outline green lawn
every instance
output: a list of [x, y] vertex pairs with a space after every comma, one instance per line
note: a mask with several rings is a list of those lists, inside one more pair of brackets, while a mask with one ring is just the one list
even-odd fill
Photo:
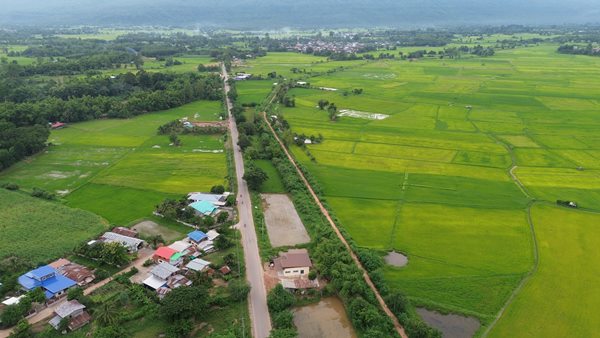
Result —
[[[533, 240], [526, 216], [528, 204], [533, 198], [553, 203], [558, 199], [574, 201], [583, 208], [600, 210], [600, 186], [597, 179], [600, 166], [600, 123], [598, 119], [600, 83], [600, 58], [556, 54], [557, 45], [542, 44], [531, 47], [497, 51], [493, 57], [482, 58], [470, 56], [458, 59], [427, 58], [415, 61], [387, 60], [368, 62], [311, 62], [306, 56], [272, 53], [267, 57], [248, 61], [243, 70], [258, 74], [274, 71], [310, 82], [311, 89], [294, 88], [287, 95], [295, 97], [296, 108], [279, 108], [295, 133], [323, 137], [324, 142], [307, 146], [315, 162], [299, 147], [291, 147], [293, 154], [319, 182], [329, 206], [358, 245], [379, 250], [397, 250], [408, 254], [409, 262], [406, 268], [385, 268], [384, 276], [390, 288], [403, 290], [415, 303], [435, 309], [473, 315], [482, 322], [484, 331], [521, 281], [533, 268]], [[327, 112], [315, 107], [321, 98], [335, 103], [337, 108], [386, 115], [384, 119], [374, 120], [344, 116], [331, 123]], [[546, 308], [520, 317], [531, 322], [546, 323], [544, 312], [555, 309], [549, 303], [535, 305]], [[315, 68], [327, 66], [338, 71], [316, 75]], [[523, 192], [508, 171], [514, 166], [512, 173], [526, 187]], [[307, 69], [307, 73], [293, 74], [292, 67]], [[583, 325], [581, 332], [592, 332], [593, 324]], [[543, 295], [551, 300], [555, 295], [548, 288]], [[360, 96], [351, 93], [356, 87], [365, 90]], [[317, 87], [335, 87], [338, 91], [322, 91]], [[536, 228], [545, 226], [546, 219], [535, 222]]]
[[126, 224], [137, 219], [150, 216], [156, 204], [166, 198], [178, 198], [192, 191], [208, 191], [213, 185], [226, 183], [226, 161], [222, 137], [209, 135], [194, 136], [186, 135], [181, 136], [182, 146], [176, 147], [170, 146], [168, 137], [155, 134], [158, 126], [175, 119], [185, 117], [203, 120], [217, 120], [222, 110], [221, 102], [209, 101], [199, 101], [163, 112], [152, 113], [125, 120], [98, 120], [72, 124], [61, 130], [53, 131], [50, 137], [52, 144], [47, 151], [19, 163], [0, 174], [0, 182], [14, 182], [26, 189], [37, 187], [64, 195], [68, 205], [92, 211], [115, 224]]
[[21, 192], [11, 192], [4, 189], [0, 189], [0, 247], [0, 257], [13, 255], [30, 259], [34, 263], [42, 263], [60, 256], [70, 251], [81, 242], [91, 238], [107, 229], [107, 224], [98, 216], [86, 211], [67, 207], [57, 202], [51, 202], [31, 197]]

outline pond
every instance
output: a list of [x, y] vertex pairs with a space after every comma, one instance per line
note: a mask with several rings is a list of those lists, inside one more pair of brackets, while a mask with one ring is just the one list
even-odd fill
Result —
[[399, 267], [404, 267], [408, 262], [408, 257], [400, 253], [394, 251], [390, 251], [384, 258], [385, 262], [390, 265], [392, 266]]
[[298, 329], [299, 338], [318, 338], [322, 337], [345, 338], [356, 338], [357, 336], [347, 316], [342, 302], [336, 297], [323, 298], [319, 303], [317, 303], [297, 308], [293, 310], [294, 316], [294, 323]]
[[449, 314], [445, 315], [435, 311], [431, 311], [423, 308], [417, 308], [417, 312], [428, 325], [441, 331], [443, 338], [472, 338], [481, 325], [478, 320], [472, 317], [466, 317], [454, 314]]

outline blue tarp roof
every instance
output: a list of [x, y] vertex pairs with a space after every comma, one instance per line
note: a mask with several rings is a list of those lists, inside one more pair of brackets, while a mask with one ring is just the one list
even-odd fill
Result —
[[216, 210], [217, 208], [214, 204], [208, 201], [207, 201], [201, 200], [203, 201], [198, 201], [191, 204], [189, 206], [203, 214], [207, 215], [210, 214]]
[[194, 230], [196, 231], [190, 232], [187, 237], [196, 242], [198, 242], [205, 238], [207, 238], [207, 235], [203, 232], [198, 230]]

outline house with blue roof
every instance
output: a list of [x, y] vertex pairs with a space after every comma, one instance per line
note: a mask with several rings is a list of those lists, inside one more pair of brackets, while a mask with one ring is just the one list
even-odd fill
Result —
[[189, 206], [195, 210], [198, 213], [204, 216], [211, 215], [212, 215], [219, 209], [216, 205], [209, 201], [202, 200], [190, 204]]
[[62, 295], [71, 287], [77, 285], [76, 281], [70, 279], [61, 275], [57, 270], [50, 266], [46, 265], [37, 268], [22, 275], [17, 279], [23, 290], [30, 291], [39, 288], [43, 289], [47, 299], [58, 297]]
[[196, 231], [193, 231], [188, 234], [188, 237], [192, 242], [199, 243], [205, 239], [209, 238], [208, 237], [205, 233], [199, 230], [194, 230]]

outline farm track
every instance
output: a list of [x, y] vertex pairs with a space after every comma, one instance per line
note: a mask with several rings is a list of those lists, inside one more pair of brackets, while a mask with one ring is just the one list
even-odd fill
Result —
[[274, 136], [282, 149], [298, 173], [301, 179], [305, 185], [323, 214], [330, 224], [337, 236], [347, 249], [356, 265], [363, 272], [363, 277], [368, 285], [374, 293], [381, 307], [389, 318], [391, 319], [398, 334], [403, 338], [408, 338], [408, 336], [396, 317], [387, 306], [385, 302], [356, 255], [349, 245], [346, 240], [329, 214], [327, 210], [323, 205], [294, 159], [288, 151], [271, 125], [268, 120], [266, 113], [262, 114], [264, 120], [267, 124], [271, 132]]

